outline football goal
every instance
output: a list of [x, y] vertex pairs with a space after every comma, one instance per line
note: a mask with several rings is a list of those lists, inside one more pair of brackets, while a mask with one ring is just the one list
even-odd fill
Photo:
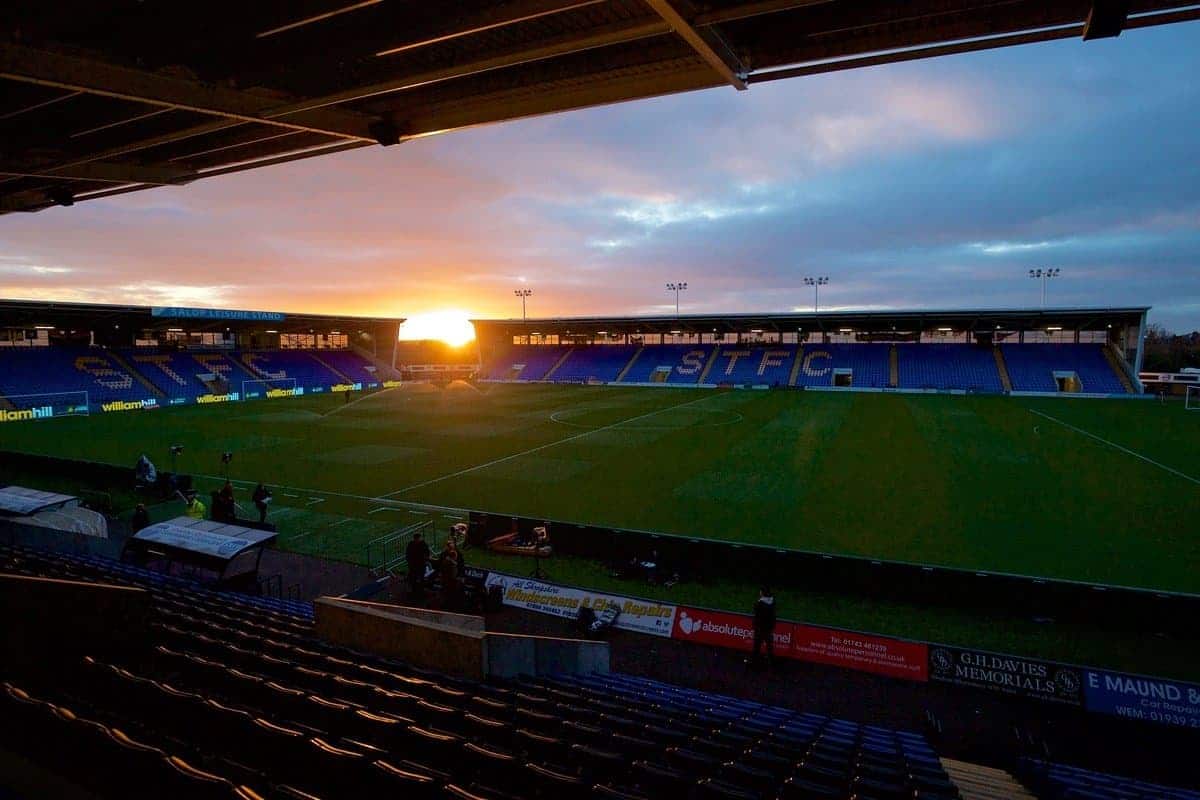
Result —
[[1200, 386], [1186, 386], [1185, 403], [1185, 409], [1193, 411], [1200, 410]]
[[247, 400], [253, 399], [293, 397], [303, 395], [303, 389], [298, 387], [294, 378], [276, 378], [268, 379], [243, 381], [242, 388], [242, 399]]
[[67, 416], [85, 416], [89, 414], [90, 400], [88, 391], [65, 392], [15, 395], [0, 395], [0, 422], [44, 419]]

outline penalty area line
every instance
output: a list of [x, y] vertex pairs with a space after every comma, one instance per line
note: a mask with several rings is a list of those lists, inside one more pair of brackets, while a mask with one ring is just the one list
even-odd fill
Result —
[[590, 430], [490, 461], [422, 482], [376, 497], [377, 500], [384, 500], [421, 488], [476, 471], [580, 439], [633, 422], [663, 413], [699, 403], [718, 395], [714, 393], [702, 397], [619, 421], [606, 426]]
[[1042, 417], [1087, 437], [1095, 440], [1186, 480], [1200, 486], [1200, 479], [1189, 475], [1145, 456], [1125, 447], [1066, 422], [1034, 409], [1027, 409], [1031, 413]]

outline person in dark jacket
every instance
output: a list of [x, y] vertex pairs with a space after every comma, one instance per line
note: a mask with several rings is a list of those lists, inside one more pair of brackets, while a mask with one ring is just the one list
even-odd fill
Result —
[[775, 599], [769, 587], [762, 587], [757, 601], [754, 606], [754, 631], [753, 658], [756, 663], [760, 663], [760, 657], [761, 649], [765, 643], [767, 661], [768, 665], [772, 663], [774, 654], [773, 635], [776, 622], [776, 610]]
[[131, 519], [130, 525], [132, 533], [137, 533], [151, 524], [149, 513], [144, 504], [138, 503], [136, 507]]
[[410, 602], [420, 602], [423, 597], [423, 593], [426, 569], [430, 558], [430, 548], [419, 532], [414, 534], [405, 552], [408, 571], [407, 576]]
[[252, 500], [259, 513], [259, 524], [265, 524], [267, 515], [268, 507], [272, 499], [272, 494], [263, 484], [259, 483], [256, 487], [252, 496]]
[[442, 589], [442, 609], [450, 611], [459, 611], [461, 604], [461, 594], [460, 563], [457, 549], [452, 539], [447, 541], [446, 545], [440, 557], [439, 570]]

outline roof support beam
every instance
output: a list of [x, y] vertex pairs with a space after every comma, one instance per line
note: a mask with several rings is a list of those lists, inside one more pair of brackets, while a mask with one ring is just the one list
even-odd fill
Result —
[[407, 42], [378, 52], [376, 56], [387, 56], [531, 20], [599, 4], [609, 0], [510, 0], [471, 17], [462, 19], [421, 32]]
[[182, 167], [166, 165], [146, 165], [127, 163], [98, 161], [67, 167], [52, 166], [43, 169], [15, 164], [0, 163], [0, 175], [23, 177], [50, 177], [70, 180], [97, 181], [121, 184], [134, 182], [155, 185], [183, 184], [198, 177], [194, 171]]
[[0, 78], [198, 113], [240, 122], [258, 123], [324, 134], [333, 137], [371, 142], [375, 141], [369, 129], [374, 120], [365, 116], [341, 111], [327, 110], [283, 120], [271, 115], [272, 108], [279, 105], [278, 100], [97, 61], [9, 43], [0, 43]]
[[[685, 19], [676, 8], [671, 0], [644, 0], [682, 39], [728, 83], [740, 91], [748, 88], [745, 78], [747, 71], [712, 32], [702, 32]], [[725, 50], [725, 55], [721, 54], [718, 49]]]

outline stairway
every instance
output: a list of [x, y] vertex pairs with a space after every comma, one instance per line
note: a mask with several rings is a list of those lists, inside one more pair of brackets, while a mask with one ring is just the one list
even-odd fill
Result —
[[898, 349], [896, 345], [892, 344], [889, 350], [889, 386], [892, 388], [898, 388], [899, 384]]
[[1113, 371], [1121, 383], [1126, 393], [1132, 394], [1137, 393], [1126, 369], [1111, 345], [1105, 345], [1102, 349], [1106, 360]]
[[697, 382], [699, 384], [703, 384], [707, 382], [707, 378], [717, 359], [720, 348], [720, 345], [714, 345], [713, 350]]
[[307, 353], [316, 361], [330, 371], [345, 383], [352, 384], [356, 381], [338, 369], [319, 356], [315, 351]]
[[999, 375], [1003, 390], [1006, 392], [1012, 392], [1012, 385], [1003, 354], [999, 346], [993, 345], [993, 354]]
[[1006, 771], [942, 757], [941, 762], [949, 778], [959, 789], [962, 800], [1036, 800], [1035, 796]]
[[563, 354], [555, 363], [551, 368], [540, 380], [550, 380], [554, 374], [565, 362], [573, 351], [575, 348], [570, 348], [563, 353]]
[[791, 370], [787, 384], [789, 386], [795, 386], [799, 376], [803, 364], [804, 346], [798, 343], [794, 363]]
[[628, 373], [632, 368], [644, 350], [644, 346], [639, 346], [627, 364], [622, 369], [619, 373], [614, 382], [619, 383], [623, 381]]
[[105, 353], [117, 364], [128, 373], [156, 398], [166, 398], [166, 394], [160, 389], [152, 383], [127, 360], [119, 353], [115, 350], [106, 350]]

